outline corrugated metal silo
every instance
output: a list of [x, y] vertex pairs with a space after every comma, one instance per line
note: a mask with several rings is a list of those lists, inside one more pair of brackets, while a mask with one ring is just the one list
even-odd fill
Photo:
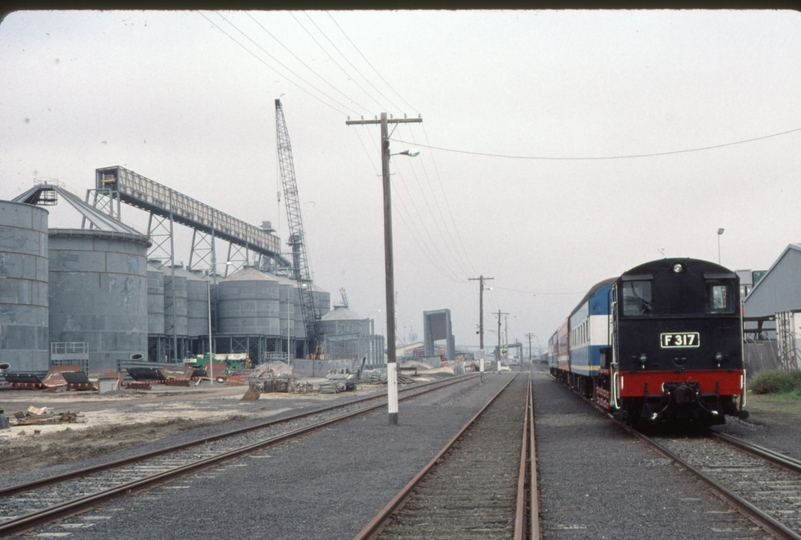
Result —
[[300, 288], [297, 282], [293, 280], [293, 300], [295, 319], [294, 333], [298, 340], [306, 340], [306, 331], [301, 304], [300, 292]]
[[312, 296], [315, 310], [318, 315], [322, 316], [329, 312], [331, 309], [330, 293], [313, 284], [312, 287]]
[[155, 335], [163, 335], [165, 331], [164, 292], [164, 273], [157, 265], [147, 263], [148, 289], [148, 334]]
[[209, 317], [208, 313], [209, 309], [209, 287], [206, 280], [198, 274], [183, 268], [176, 268], [176, 275], [180, 274], [186, 278], [187, 307], [187, 335], [194, 338], [208, 335], [209, 331]]
[[279, 317], [280, 335], [285, 337], [289, 329], [292, 340], [297, 337], [296, 330], [296, 323], [294, 307], [294, 293], [294, 281], [281, 276], [273, 276], [279, 281]]
[[218, 333], [258, 336], [280, 337], [279, 306], [280, 297], [278, 280], [251, 267], [245, 267], [217, 284], [218, 321]]
[[28, 204], [0, 201], [0, 363], [11, 364], [9, 371], [13, 373], [40, 373], [49, 370], [48, 299], [48, 240], [47, 233], [48, 211]]
[[165, 333], [169, 336], [175, 335], [180, 336], [188, 336], [187, 295], [187, 277], [181, 274], [179, 266], [175, 268], [174, 277], [174, 288], [173, 285], [173, 269], [168, 265], [164, 265], [160, 268], [164, 273], [164, 292], [165, 314]]
[[50, 295], [49, 328], [50, 340], [56, 342], [88, 342], [90, 369], [117, 368], [117, 360], [126, 360], [135, 354], [147, 355], [148, 289], [146, 252], [149, 242], [146, 236], [139, 234], [91, 229], [50, 229], [49, 234], [49, 265]]

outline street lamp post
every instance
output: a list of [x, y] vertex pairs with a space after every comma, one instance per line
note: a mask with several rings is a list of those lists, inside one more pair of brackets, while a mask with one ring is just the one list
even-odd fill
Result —
[[718, 243], [718, 254], [719, 264], [721, 264], [720, 244], [720, 238], [724, 232], [724, 228], [719, 228], [717, 233]]
[[[417, 123], [422, 122], [422, 118], [388, 119], [387, 113], [381, 113], [380, 120], [347, 120], [346, 125], [380, 124], [381, 132], [382, 172], [383, 188], [385, 263], [387, 334], [388, 410], [389, 416], [389, 426], [398, 425], [398, 403], [397, 370], [395, 342], [394, 272], [392, 234], [391, 205], [391, 192], [389, 164], [390, 160], [390, 146], [388, 124], [409, 123]], [[415, 150], [405, 150], [393, 155], [406, 155], [413, 157], [420, 153]]]

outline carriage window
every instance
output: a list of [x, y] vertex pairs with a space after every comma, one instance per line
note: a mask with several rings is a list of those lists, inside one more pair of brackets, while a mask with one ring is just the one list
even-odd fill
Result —
[[651, 290], [651, 281], [629, 281], [623, 283], [623, 314], [627, 316], [633, 316], [651, 314], [651, 303], [652, 299]]
[[732, 291], [732, 287], [727, 284], [722, 284], [716, 280], [712, 282], [708, 281], [706, 295], [706, 309], [707, 313], [734, 313], [734, 301]]

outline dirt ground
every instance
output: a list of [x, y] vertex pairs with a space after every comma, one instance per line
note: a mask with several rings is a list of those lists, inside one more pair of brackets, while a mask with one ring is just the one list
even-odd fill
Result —
[[797, 431], [801, 430], [801, 401], [781, 397], [774, 395], [757, 395], [749, 393], [747, 399], [745, 407], [751, 415], [747, 421], [759, 425], [763, 425], [777, 429], [785, 429]]
[[[81, 392], [73, 391], [56, 394], [21, 390], [0, 392], [0, 404], [11, 423], [11, 429], [0, 430], [0, 476], [33, 470], [43, 467], [101, 456], [187, 430], [257, 418], [266, 418], [313, 401], [327, 401], [339, 396], [328, 394], [304, 394], [262, 393], [258, 401], [240, 401], [247, 388], [242, 386], [207, 385], [199, 387], [156, 387], [147, 391], [123, 391], [100, 395], [96, 392]], [[26, 410], [30, 406], [52, 408], [55, 413], [74, 412], [82, 413], [84, 423], [53, 424], [21, 426], [14, 425], [14, 412]], [[359, 386], [358, 395], [378, 391], [372, 385]]]

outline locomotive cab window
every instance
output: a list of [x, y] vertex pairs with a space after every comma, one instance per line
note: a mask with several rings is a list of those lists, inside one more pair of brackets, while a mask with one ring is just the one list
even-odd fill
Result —
[[722, 282], [718, 280], [710, 280], [706, 282], [706, 309], [707, 313], [733, 313], [734, 309], [733, 286], [729, 283]]
[[623, 283], [622, 297], [623, 299], [623, 315], [628, 316], [634, 316], [650, 314], [652, 298], [651, 289], [651, 281], [647, 280], [637, 280], [635, 281], [627, 281]]

